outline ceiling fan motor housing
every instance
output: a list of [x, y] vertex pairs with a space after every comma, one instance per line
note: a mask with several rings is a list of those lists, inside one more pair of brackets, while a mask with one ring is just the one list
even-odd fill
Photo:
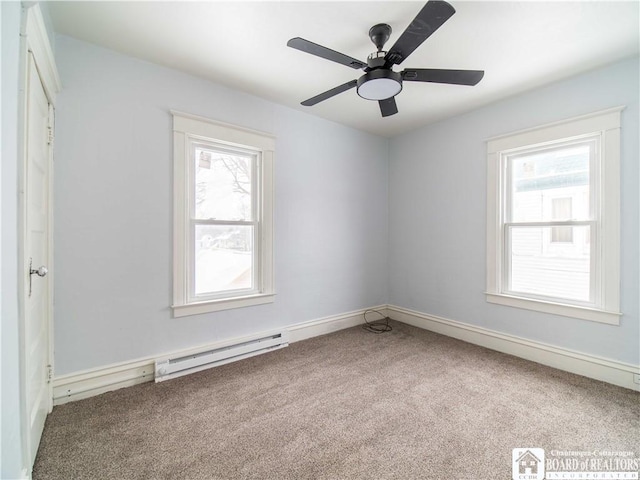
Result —
[[367, 63], [370, 69], [380, 68], [384, 66], [386, 62], [385, 56], [387, 52], [383, 51], [377, 51], [369, 55], [367, 59]]

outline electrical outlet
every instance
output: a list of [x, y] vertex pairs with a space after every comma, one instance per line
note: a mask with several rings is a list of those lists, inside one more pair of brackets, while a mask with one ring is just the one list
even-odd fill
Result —
[[633, 379], [634, 383], [639, 384], [640, 384], [640, 374], [633, 374]]

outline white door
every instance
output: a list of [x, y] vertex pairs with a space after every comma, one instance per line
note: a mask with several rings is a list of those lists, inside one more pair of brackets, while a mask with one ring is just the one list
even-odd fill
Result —
[[24, 329], [23, 342], [24, 387], [26, 406], [26, 416], [27, 444], [31, 467], [35, 459], [46, 417], [51, 407], [51, 389], [49, 383], [49, 326], [50, 304], [49, 278], [47, 270], [50, 242], [49, 232], [50, 224], [49, 214], [50, 178], [50, 105], [42, 85], [33, 57], [30, 53], [27, 70], [26, 113], [26, 155], [24, 205], [25, 210], [24, 227], [25, 282], [24, 289]]

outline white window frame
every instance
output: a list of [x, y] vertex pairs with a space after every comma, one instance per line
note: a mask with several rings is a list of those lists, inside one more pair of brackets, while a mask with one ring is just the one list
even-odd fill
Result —
[[[175, 111], [171, 111], [173, 119], [174, 161], [174, 234], [173, 311], [174, 317], [178, 317], [269, 303], [273, 302], [275, 296], [273, 258], [273, 197], [275, 138], [271, 135], [219, 122], [198, 116]], [[255, 217], [251, 223], [254, 227], [254, 287], [253, 291], [228, 291], [201, 299], [189, 292], [194, 288], [195, 266], [192, 261], [193, 244], [192, 231], [197, 221], [192, 218], [191, 209], [193, 186], [192, 145], [199, 142], [255, 154], [252, 197]]]
[[[486, 300], [491, 303], [615, 325], [619, 325], [621, 314], [619, 310], [620, 288], [620, 123], [621, 111], [626, 107], [617, 107], [493, 138], [487, 140], [487, 283]], [[506, 240], [505, 231], [507, 207], [506, 203], [508, 182], [506, 165], [508, 157], [516, 152], [548, 147], [579, 138], [598, 138], [599, 149], [597, 166], [591, 165], [591, 175], [595, 180], [593, 194], [595, 198], [591, 241], [594, 245], [592, 249], [592, 272], [593, 305], [586, 305], [568, 300], [552, 300], [508, 292], [506, 285]], [[569, 225], [573, 222], [560, 222]]]

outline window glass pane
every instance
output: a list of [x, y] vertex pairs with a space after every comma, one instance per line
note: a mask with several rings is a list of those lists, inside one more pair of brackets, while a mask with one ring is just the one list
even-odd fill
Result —
[[[585, 220], [590, 219], [589, 168], [593, 142], [589, 141], [578, 145], [567, 146], [555, 149], [510, 157], [508, 165], [511, 189], [510, 208], [512, 222], [563, 220]], [[554, 201], [561, 198], [570, 203], [554, 206]]]
[[252, 204], [251, 197], [253, 156], [218, 150], [196, 145], [194, 150], [195, 172], [195, 210], [194, 214], [196, 219], [237, 220], [252, 220]]
[[551, 242], [556, 243], [569, 243], [573, 242], [573, 227], [561, 226], [557, 227], [551, 227]]
[[233, 290], [253, 288], [253, 226], [205, 225], [195, 225], [195, 294], [199, 295]]
[[[510, 252], [509, 265], [510, 291], [590, 302], [590, 262], [589, 226], [574, 226], [570, 227], [509, 227]], [[554, 243], [552, 231], [556, 228], [569, 229], [573, 243]]]
[[[572, 219], [572, 197], [564, 197], [562, 198], [552, 198], [552, 220], [567, 220]], [[557, 227], [552, 227], [551, 234], [551, 242], [573, 242], [573, 227], [559, 226]]]

